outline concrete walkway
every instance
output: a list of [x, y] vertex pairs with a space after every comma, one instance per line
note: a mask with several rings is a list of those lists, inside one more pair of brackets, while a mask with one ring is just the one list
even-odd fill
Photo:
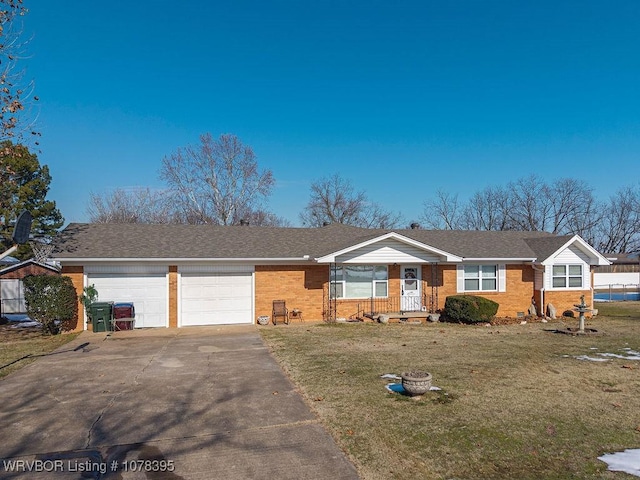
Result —
[[358, 479], [357, 472], [321, 425], [268, 352], [255, 327], [199, 327], [179, 329], [151, 329], [109, 334], [85, 332], [61, 349], [0, 380], [0, 478], [191, 479]]

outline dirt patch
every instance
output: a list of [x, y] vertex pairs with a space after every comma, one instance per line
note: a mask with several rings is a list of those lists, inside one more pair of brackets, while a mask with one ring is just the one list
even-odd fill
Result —
[[17, 341], [38, 338], [43, 336], [42, 331], [40, 327], [22, 327], [16, 328], [14, 323], [9, 323], [0, 325], [0, 343]]

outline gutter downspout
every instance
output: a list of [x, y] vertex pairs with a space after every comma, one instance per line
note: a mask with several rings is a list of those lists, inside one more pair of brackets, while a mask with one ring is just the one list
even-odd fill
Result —
[[540, 298], [541, 312], [540, 312], [542, 317], [546, 317], [546, 314], [544, 304], [545, 281], [544, 275], [545, 271], [545, 270], [544, 266], [542, 269], [538, 268], [532, 261], [531, 265], [534, 271], [536, 271], [541, 272], [542, 276], [542, 283], [540, 291]]

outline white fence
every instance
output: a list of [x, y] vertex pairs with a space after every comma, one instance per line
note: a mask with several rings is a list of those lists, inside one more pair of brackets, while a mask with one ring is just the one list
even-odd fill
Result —
[[640, 272], [605, 272], [601, 273], [597, 272], [594, 275], [594, 285], [599, 286], [607, 286], [611, 284], [640, 284]]

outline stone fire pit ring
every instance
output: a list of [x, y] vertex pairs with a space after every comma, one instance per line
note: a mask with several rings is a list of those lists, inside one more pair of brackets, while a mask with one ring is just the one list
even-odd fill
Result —
[[402, 385], [406, 393], [411, 396], [422, 395], [430, 390], [431, 386], [432, 375], [428, 372], [422, 371], [410, 371], [401, 373]]

